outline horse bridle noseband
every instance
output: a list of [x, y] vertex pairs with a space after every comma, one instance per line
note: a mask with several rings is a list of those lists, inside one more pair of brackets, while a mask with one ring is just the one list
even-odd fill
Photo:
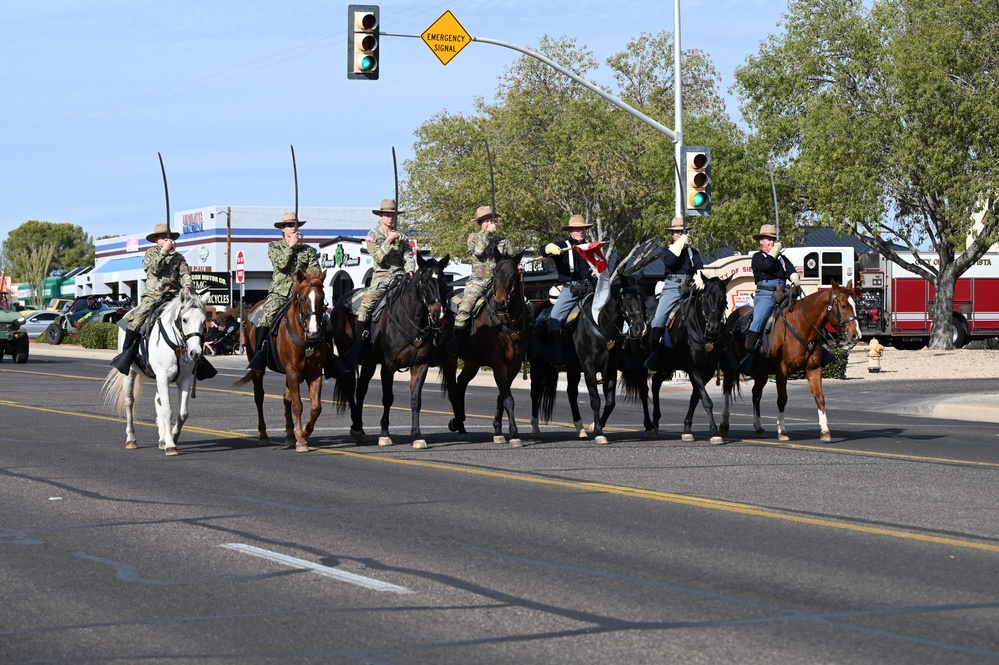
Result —
[[[417, 282], [417, 290], [420, 295], [420, 300], [424, 306], [423, 310], [428, 312], [428, 321], [426, 326], [422, 327], [405, 313], [406, 322], [416, 329], [416, 334], [412, 334], [404, 328], [391, 310], [387, 312], [390, 322], [408, 339], [410, 344], [418, 348], [422, 346], [426, 338], [439, 339], [443, 333], [442, 325], [435, 325], [429, 316], [430, 305], [437, 304], [444, 306], [439, 293], [436, 299], [429, 299], [426, 292], [427, 286], [422, 280], [423, 270], [418, 273], [414, 273], [414, 278]], [[435, 273], [432, 281], [438, 281], [439, 277]]]
[[[290, 317], [286, 313], [285, 318], [286, 327], [294, 344], [305, 353], [306, 357], [313, 355], [320, 347], [323, 342], [322, 332], [321, 331], [315, 343], [307, 345], [296, 333], [290, 323]], [[311, 316], [320, 317], [319, 313], [315, 310], [311, 310], [306, 314], [302, 305], [304, 301], [302, 295], [297, 295], [295, 299], [295, 304], [303, 330], [307, 330], [307, 319]], [[321, 306], [325, 304], [325, 295], [322, 289], [318, 287], [310, 287], [310, 290], [314, 288], [319, 291], [321, 295], [320, 302]], [[321, 327], [322, 322], [317, 320], [317, 327]]]
[[[528, 324], [527, 307], [522, 307], [519, 330], [515, 330], [511, 325], [509, 310], [509, 305], [502, 308], [495, 306], [495, 276], [493, 286], [489, 299], [488, 311], [494, 325], [516, 342], [526, 333]], [[519, 274], [519, 279], [515, 280], [512, 288], [507, 289], [508, 296], [507, 300], [508, 304], [513, 296], [523, 298], [523, 276]], [[521, 287], [520, 292], [515, 292], [518, 283]]]
[[[852, 321], [858, 320], [856, 315], [846, 318], [842, 317], [842, 309], [838, 298], [846, 292], [835, 293], [829, 288], [829, 296], [825, 311], [827, 316], [832, 311], [836, 320], [836, 337], [831, 337], [825, 330], [825, 325], [820, 330], [805, 314], [803, 318], [822, 341], [838, 348], [842, 348], [846, 346], [843, 340], [845, 336], [842, 332], [843, 327]], [[785, 315], [786, 310], [781, 310], [781, 317], [785, 324], [785, 328], [804, 346], [810, 355], [815, 349], [817, 340], [807, 341], [791, 326]]]
[[179, 343], [175, 343], [167, 334], [167, 330], [163, 324], [162, 318], [157, 317], [157, 323], [159, 327], [161, 336], [168, 346], [175, 354], [179, 358], [183, 353], [182, 348], [190, 338], [197, 337], [204, 345], [204, 326], [203, 324], [200, 331], [185, 334], [179, 322], [183, 314], [183, 308], [173, 322], [173, 327], [177, 332]]

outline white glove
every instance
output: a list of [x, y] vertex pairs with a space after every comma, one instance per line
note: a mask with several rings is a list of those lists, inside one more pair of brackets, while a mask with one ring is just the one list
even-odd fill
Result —
[[669, 246], [669, 252], [679, 257], [688, 240], [687, 234], [682, 234], [676, 241]]
[[559, 256], [562, 252], [560, 247], [554, 243], [550, 243], [545, 246], [544, 250], [546, 255], [553, 256]]
[[796, 286], [800, 284], [801, 279], [799, 274], [796, 271], [790, 275], [790, 280], [791, 284]]
[[772, 258], [776, 259], [783, 249], [782, 245], [779, 241], [775, 242], [772, 248], [768, 253]]

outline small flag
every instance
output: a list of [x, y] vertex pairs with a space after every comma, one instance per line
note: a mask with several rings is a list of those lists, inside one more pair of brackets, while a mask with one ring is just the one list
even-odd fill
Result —
[[411, 238], [410, 243], [414, 258], [416, 258], [418, 253], [416, 240]]
[[602, 274], [607, 268], [607, 262], [604, 256], [601, 248], [602, 242], [598, 241], [582, 244], [573, 247], [589, 263], [594, 267], [598, 274]]

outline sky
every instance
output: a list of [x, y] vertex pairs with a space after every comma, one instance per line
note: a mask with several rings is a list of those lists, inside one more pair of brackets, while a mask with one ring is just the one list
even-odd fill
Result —
[[[393, 197], [392, 147], [396, 151], [402, 178], [403, 161], [412, 157], [415, 129], [441, 111], [471, 114], [477, 97], [492, 101], [499, 76], [521, 56], [517, 51], [473, 41], [444, 67], [420, 38], [382, 37], [379, 81], [355, 81], [346, 79], [347, 3], [258, 0], [35, 0], [5, 3], [0, 29], [0, 238], [28, 220], [76, 224], [93, 237], [147, 232], [165, 220], [165, 198], [157, 153], [162, 154], [168, 179], [172, 212], [207, 206], [276, 206], [294, 209], [294, 183], [290, 146], [295, 146], [301, 206], [376, 207], [382, 198]], [[535, 48], [543, 35], [571, 37], [591, 50], [602, 66], [589, 77], [600, 85], [613, 83], [605, 61], [642, 32], [673, 31], [673, 3], [659, 0], [630, 4], [603, 0], [411, 0], [379, 5], [382, 31], [419, 36], [448, 9], [471, 35]], [[739, 122], [738, 100], [729, 93], [736, 71], [770, 34], [778, 33], [787, 0], [681, 0], [681, 47], [705, 51], [722, 77], [721, 89], [731, 116]], [[672, 128], [672, 117], [656, 119]]]

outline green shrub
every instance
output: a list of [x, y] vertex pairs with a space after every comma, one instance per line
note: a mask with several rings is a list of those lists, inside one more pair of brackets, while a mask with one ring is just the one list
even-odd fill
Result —
[[93, 349], [117, 349], [117, 327], [114, 323], [98, 322], [92, 322], [84, 325], [79, 332], [80, 343], [84, 348]]
[[[848, 350], [837, 348], [829, 348], [834, 357], [832, 361], [824, 367], [822, 373], [823, 379], [846, 379], [846, 373], [849, 355]], [[789, 375], [789, 379], [805, 379], [804, 370]], [[816, 353], [821, 352], [817, 350]]]

